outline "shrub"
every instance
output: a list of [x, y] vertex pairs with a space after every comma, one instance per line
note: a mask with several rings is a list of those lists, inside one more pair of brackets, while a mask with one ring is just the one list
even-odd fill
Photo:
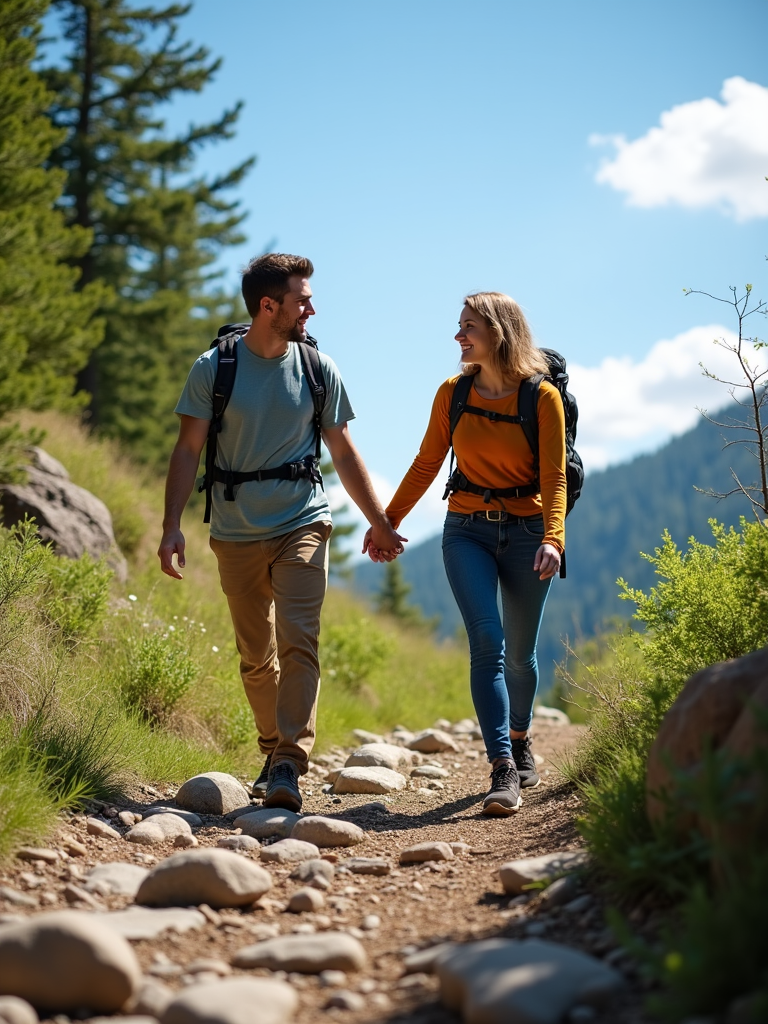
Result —
[[46, 591], [42, 603], [42, 609], [49, 622], [54, 625], [68, 643], [81, 641], [93, 635], [103, 623], [108, 605], [110, 586], [113, 574], [104, 559], [96, 560], [85, 554], [77, 560], [52, 557], [52, 562], [48, 567]]
[[188, 691], [199, 671], [191, 650], [191, 636], [189, 630], [159, 627], [143, 635], [130, 637], [127, 643], [127, 661], [121, 683], [121, 688], [126, 705], [148, 721], [156, 723], [165, 720]]
[[351, 622], [323, 627], [320, 643], [320, 657], [323, 678], [330, 680], [351, 692], [357, 692], [370, 676], [373, 671], [384, 663], [395, 647], [391, 638], [365, 617]]

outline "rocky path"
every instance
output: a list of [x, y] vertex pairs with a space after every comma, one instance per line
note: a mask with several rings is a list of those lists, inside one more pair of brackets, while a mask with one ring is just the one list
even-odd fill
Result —
[[[161, 794], [148, 788], [117, 807], [100, 807], [67, 820], [47, 850], [25, 850], [0, 873], [0, 993], [34, 994], [41, 1017], [60, 1023], [97, 1017], [124, 1004], [121, 985], [134, 994], [121, 1013], [176, 1024], [218, 1019], [224, 1024], [309, 1024], [319, 1021], [445, 1024], [525, 1020], [641, 1024], [643, 994], [635, 966], [625, 957], [605, 923], [605, 905], [584, 876], [572, 873], [581, 843], [574, 824], [576, 800], [554, 770], [558, 756], [578, 738], [580, 728], [537, 718], [533, 738], [543, 784], [525, 792], [521, 813], [506, 819], [488, 819], [478, 813], [489, 770], [473, 723], [445, 724], [414, 744], [403, 730], [355, 751], [338, 749], [318, 757], [302, 783], [304, 805], [301, 819], [263, 810], [228, 777]], [[74, 959], [75, 939], [49, 913], [67, 908], [99, 934], [89, 939], [97, 967]], [[525, 1006], [525, 983], [493, 996], [499, 977], [510, 978], [522, 950], [522, 971], [545, 971], [531, 1009]], [[0, 1021], [27, 1024], [26, 1010], [0, 996]], [[546, 890], [520, 890], [531, 879], [565, 873], [566, 877]], [[104, 943], [112, 942], [117, 965], [99, 982]], [[86, 973], [82, 991], [60, 996], [79, 969]], [[585, 994], [594, 971], [594, 992], [605, 990], [605, 1007]], [[545, 856], [543, 863], [500, 869], [512, 862]], [[63, 981], [50, 966], [52, 958], [64, 971]], [[584, 960], [569, 960], [569, 950], [584, 954]], [[471, 945], [446, 950], [446, 942]]]

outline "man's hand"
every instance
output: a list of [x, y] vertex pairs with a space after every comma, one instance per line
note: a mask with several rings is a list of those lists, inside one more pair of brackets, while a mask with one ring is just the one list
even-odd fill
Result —
[[404, 545], [408, 539], [400, 535], [391, 527], [377, 526], [368, 529], [364, 537], [362, 550], [363, 554], [367, 553], [373, 562], [387, 562], [391, 561], [404, 551]]
[[177, 563], [180, 568], [185, 568], [185, 539], [179, 527], [164, 532], [157, 554], [160, 559], [162, 572], [176, 579], [184, 579], [173, 565], [173, 555], [177, 555]]
[[540, 572], [540, 580], [545, 580], [555, 575], [560, 570], [561, 557], [556, 548], [552, 545], [544, 543], [540, 546], [536, 553], [533, 570]]

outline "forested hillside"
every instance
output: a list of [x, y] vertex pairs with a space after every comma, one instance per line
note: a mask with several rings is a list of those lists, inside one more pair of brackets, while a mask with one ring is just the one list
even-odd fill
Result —
[[[656, 452], [588, 476], [583, 495], [567, 522], [567, 580], [556, 580], [550, 596], [539, 645], [542, 686], [546, 688], [552, 682], [554, 664], [563, 657], [562, 637], [567, 635], [571, 640], [594, 635], [607, 620], [617, 616], [627, 619], [634, 607], [618, 599], [617, 577], [624, 576], [631, 585], [646, 589], [653, 584], [653, 568], [638, 555], [640, 551], [652, 553], [659, 544], [665, 527], [679, 546], [692, 534], [703, 541], [709, 537], [708, 518], [715, 517], [729, 525], [737, 523], [740, 515], [750, 514], [746, 501], [735, 496], [720, 502], [695, 489], [727, 490], [732, 486], [731, 465], [746, 479], [751, 480], [755, 469], [754, 460], [744, 447], [736, 446], [723, 452], [719, 429], [703, 419], [695, 428], [675, 439]], [[428, 616], [440, 615], [440, 635], [452, 635], [462, 624], [444, 572], [439, 535], [407, 551], [401, 561], [404, 578], [413, 588], [409, 598]], [[381, 588], [384, 567], [368, 562], [357, 567], [352, 585], [365, 594]]]

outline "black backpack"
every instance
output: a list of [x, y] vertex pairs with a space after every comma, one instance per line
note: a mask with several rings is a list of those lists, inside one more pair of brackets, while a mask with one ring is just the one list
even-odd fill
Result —
[[[509, 416], [469, 405], [468, 401], [473, 382], [473, 375], [461, 376], [454, 387], [450, 410], [451, 457], [449, 478], [443, 498], [456, 491], [462, 490], [482, 495], [487, 505], [494, 498], [514, 497], [519, 498], [539, 493], [539, 450], [537, 410], [540, 384], [544, 379], [556, 387], [562, 399], [565, 417], [566, 465], [566, 516], [570, 513], [582, 490], [584, 479], [583, 463], [574, 446], [577, 432], [578, 410], [576, 399], [567, 389], [569, 379], [565, 359], [559, 352], [546, 348], [541, 348], [549, 367], [548, 374], [537, 374], [521, 382], [518, 403], [518, 416]], [[486, 488], [472, 483], [457, 469], [453, 469], [454, 457], [452, 438], [461, 415], [466, 412], [485, 417], [492, 421], [508, 422], [520, 425], [534, 455], [534, 480], [528, 485], [498, 489]], [[563, 553], [560, 575], [565, 578], [565, 557]]]
[[326, 389], [317, 349], [317, 340], [307, 334], [303, 341], [297, 342], [304, 375], [310, 389], [314, 410], [315, 451], [297, 462], [287, 463], [275, 468], [244, 473], [222, 470], [216, 465], [217, 439], [222, 427], [222, 420], [233, 390], [237, 369], [237, 338], [248, 331], [250, 324], [226, 324], [219, 329], [217, 337], [209, 348], [218, 348], [218, 363], [213, 390], [212, 416], [207, 435], [204, 476], [197, 491], [206, 493], [204, 523], [210, 523], [213, 482], [224, 482], [224, 500], [235, 501], [234, 487], [241, 483], [254, 480], [283, 479], [287, 480], [308, 479], [315, 485], [323, 486], [319, 468], [321, 453], [321, 419], [326, 397]]

